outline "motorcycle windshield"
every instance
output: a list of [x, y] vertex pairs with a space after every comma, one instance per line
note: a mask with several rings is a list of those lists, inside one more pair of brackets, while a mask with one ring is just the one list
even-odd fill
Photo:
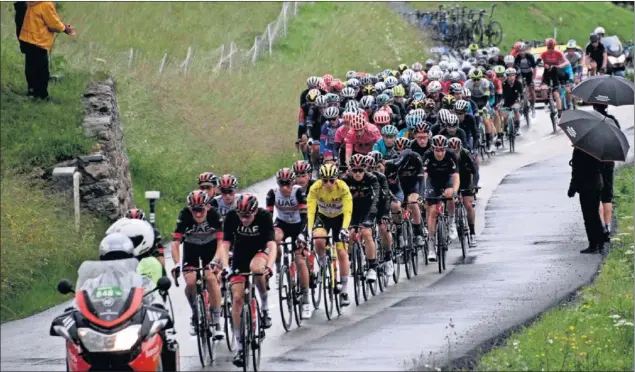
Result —
[[121, 314], [127, 310], [126, 307], [130, 305], [128, 299], [133, 289], [138, 288], [145, 288], [143, 276], [137, 273], [138, 259], [130, 259], [107, 261], [87, 261], [82, 263], [78, 271], [78, 279], [76, 288], [80, 291], [85, 291], [86, 298], [90, 304], [89, 308], [96, 316], [105, 321], [111, 321], [117, 319]]
[[606, 51], [609, 56], [618, 57], [623, 53], [623, 47], [618, 37], [616, 36], [612, 36], [608, 37], [601, 38], [601, 41], [604, 46]]

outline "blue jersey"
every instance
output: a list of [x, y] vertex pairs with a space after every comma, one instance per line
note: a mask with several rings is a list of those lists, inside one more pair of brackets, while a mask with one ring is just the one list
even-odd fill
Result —
[[327, 121], [323, 124], [321, 128], [320, 143], [320, 154], [324, 154], [324, 152], [328, 150], [334, 153], [335, 152], [334, 145], [335, 134], [337, 130], [342, 124], [342, 122], [338, 120], [336, 125], [332, 125], [332, 121]]
[[389, 150], [387, 149], [384, 141], [382, 137], [378, 142], [377, 141], [373, 147], [373, 151], [377, 151], [381, 153], [382, 153], [383, 157], [386, 158], [391, 158], [397, 154], [397, 153], [394, 148], [393, 146], [393, 148]]
[[574, 76], [573, 69], [571, 65], [572, 64], [568, 64], [563, 68], [559, 69], [559, 74], [563, 76], [567, 76], [569, 81], [572, 82], [574, 81]]

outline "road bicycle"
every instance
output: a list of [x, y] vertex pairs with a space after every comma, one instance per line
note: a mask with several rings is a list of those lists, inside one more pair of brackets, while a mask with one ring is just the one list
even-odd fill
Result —
[[265, 274], [255, 273], [247, 273], [235, 272], [231, 274], [229, 278], [236, 276], [242, 276], [245, 278], [244, 301], [240, 316], [240, 337], [242, 345], [243, 356], [242, 365], [243, 371], [248, 371], [251, 363], [254, 372], [260, 370], [260, 364], [262, 348], [262, 342], [265, 337], [265, 330], [260, 309], [260, 304], [257, 297], [254, 293], [253, 277], [263, 276]]
[[436, 225], [435, 240], [438, 268], [438, 272], [441, 274], [446, 268], [446, 252], [448, 249], [450, 241], [449, 232], [449, 220], [445, 207], [445, 202], [454, 200], [456, 197], [446, 197], [442, 196], [440, 197], [430, 198], [426, 199], [436, 203]]
[[283, 242], [278, 246], [282, 253], [280, 269], [278, 274], [279, 278], [278, 284], [279, 300], [281, 318], [284, 329], [288, 332], [291, 328], [294, 319], [299, 328], [302, 322], [301, 313], [302, 315], [302, 292], [296, 265], [295, 261], [294, 248], [295, 244], [289, 241]]
[[366, 275], [368, 268], [363, 245], [359, 226], [350, 226], [349, 229], [351, 229], [355, 232], [349, 237], [348, 245], [349, 245], [351, 260], [351, 275], [353, 276], [354, 286], [354, 296], [356, 305], [359, 306], [363, 297], [364, 301], [368, 301], [369, 295], [368, 297], [369, 288], [371, 284], [367, 282]]
[[541, 87], [542, 90], [548, 89], [548, 102], [547, 109], [549, 110], [549, 114], [552, 125], [553, 133], [556, 133], [557, 129], [558, 114], [557, 107], [553, 94], [555, 90], [553, 86], [548, 86], [544, 83]]
[[[373, 231], [373, 240], [374, 238], [377, 254], [378, 263], [377, 270], [377, 279], [380, 292], [384, 292], [388, 285], [389, 278], [386, 267], [388, 260], [385, 259], [387, 255], [388, 251], [384, 246], [380, 237], [379, 225], [376, 225]], [[391, 231], [390, 223], [388, 221], [387, 230]], [[392, 254], [390, 260], [392, 263]]]
[[232, 311], [233, 297], [231, 289], [228, 284], [230, 284], [226, 277], [223, 277], [221, 284], [221, 292], [222, 300], [221, 315], [224, 320], [223, 328], [225, 336], [226, 343], [229, 351], [233, 351], [235, 346], [235, 338], [233, 333], [232, 316]]
[[[321, 288], [317, 288], [323, 292], [325, 313], [329, 321], [333, 318], [333, 310], [336, 309], [338, 316], [342, 314], [342, 310], [339, 296], [342, 289], [342, 285], [340, 275], [339, 265], [337, 257], [336, 248], [331, 244], [326, 244], [325, 255], [323, 262], [320, 265]], [[325, 239], [323, 238], [312, 237], [311, 244], [313, 247], [315, 239]]]
[[[199, 268], [185, 268], [182, 270], [183, 274], [190, 272], [196, 272], [196, 291], [194, 311], [195, 330], [197, 339], [197, 343], [199, 358], [203, 368], [215, 360], [215, 349], [216, 343], [214, 339], [214, 335], [212, 330], [213, 324], [211, 317], [207, 287], [206, 272], [210, 270], [207, 265], [203, 265], [201, 258], [199, 257]], [[179, 287], [178, 280], [175, 280], [176, 287]]]
[[509, 107], [501, 107], [501, 111], [506, 118], [504, 131], [505, 130], [507, 138], [509, 142], [509, 149], [510, 153], [515, 152], [515, 139], [517, 136], [517, 131], [516, 126], [514, 122], [514, 117], [513, 113], [518, 109], [507, 108]]
[[471, 27], [474, 41], [480, 46], [484, 46], [484, 38], [487, 37], [487, 46], [498, 46], [501, 42], [503, 38], [503, 32], [502, 25], [497, 21], [493, 19], [494, 15], [494, 11], [497, 4], [492, 4], [492, 8], [489, 17], [489, 22], [485, 26], [484, 19], [487, 12], [486, 10], [480, 10], [478, 19], [473, 22]]
[[396, 245], [394, 255], [397, 259], [397, 264], [402, 263], [404, 264], [407, 279], [411, 279], [413, 276], [418, 275], [418, 252], [414, 242], [414, 236], [409, 205], [419, 203], [416, 201], [410, 202], [404, 201], [402, 204], [402, 208], [400, 218], [395, 237]]

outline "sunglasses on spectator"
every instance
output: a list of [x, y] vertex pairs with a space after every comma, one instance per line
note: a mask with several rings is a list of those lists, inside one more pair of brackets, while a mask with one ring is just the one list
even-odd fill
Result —
[[337, 179], [335, 178], [322, 178], [322, 181], [325, 183], [331, 183], [331, 184], [335, 183]]
[[221, 188], [221, 193], [226, 195], [233, 194], [235, 191], [235, 189], [231, 188]]

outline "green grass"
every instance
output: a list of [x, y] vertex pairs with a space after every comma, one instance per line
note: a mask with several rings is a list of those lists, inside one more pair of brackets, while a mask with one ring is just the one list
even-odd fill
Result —
[[[586, 45], [590, 33], [598, 26], [604, 27], [608, 35], [618, 35], [623, 42], [633, 39], [633, 10], [615, 6], [609, 2], [585, 2], [496, 2], [497, 6], [494, 12], [494, 19], [501, 23], [504, 33], [503, 41], [499, 47], [504, 51], [510, 50], [514, 43], [520, 39], [529, 40], [542, 40], [553, 35], [553, 28], [557, 26], [557, 40], [561, 43], [565, 43], [570, 39], [575, 39], [579, 45]], [[463, 5], [469, 8], [486, 9], [490, 13], [493, 2], [446, 2], [445, 5]], [[426, 10], [437, 10], [439, 2], [408, 2], [413, 7]], [[489, 16], [484, 21], [489, 22]]]
[[52, 104], [33, 101], [25, 97], [26, 87], [24, 72], [24, 57], [19, 51], [14, 38], [13, 43], [7, 42], [6, 46], [0, 49], [1, 56], [0, 73], [0, 116], [2, 120], [1, 140], [2, 144], [2, 170], [7, 168], [27, 170], [35, 166], [45, 168], [57, 162], [88, 151], [94, 142], [82, 135], [81, 125], [83, 110], [79, 99], [90, 77], [87, 73], [78, 72], [66, 75], [62, 85], [54, 84], [50, 85], [49, 93], [59, 102]]
[[2, 277], [0, 295], [1, 301], [0, 322], [17, 319], [43, 310], [65, 299], [56, 291], [57, 282], [63, 278], [76, 279], [76, 272], [81, 262], [87, 259], [94, 259], [97, 255], [100, 238], [106, 227], [104, 223], [86, 213], [82, 214], [80, 231], [76, 232], [73, 227], [74, 215], [67, 199], [51, 195], [43, 181], [32, 181], [18, 175], [3, 172], [0, 222], [2, 231], [0, 243]]
[[632, 371], [634, 338], [633, 333], [633, 291], [634, 285], [633, 262], [633, 244], [634, 172], [632, 166], [623, 168], [617, 172], [615, 180], [616, 209], [615, 214], [619, 222], [619, 232], [613, 240], [611, 251], [601, 267], [600, 273], [592, 284], [584, 288], [580, 294], [580, 300], [575, 303], [549, 311], [534, 324], [511, 335], [505, 345], [488, 353], [481, 358], [476, 370], [483, 371], [536, 371], [547, 370], [602, 371]]

